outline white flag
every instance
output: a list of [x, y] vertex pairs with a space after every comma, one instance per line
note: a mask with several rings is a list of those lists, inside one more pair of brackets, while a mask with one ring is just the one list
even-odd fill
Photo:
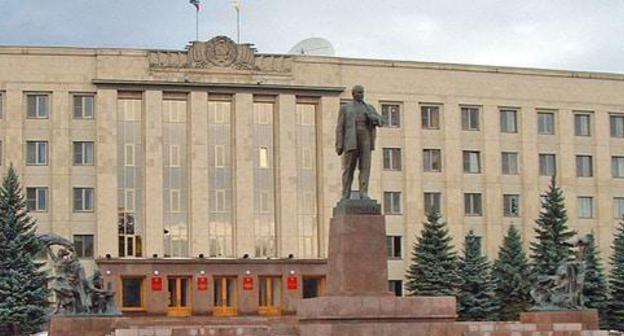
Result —
[[241, 4], [240, 0], [231, 0], [231, 2], [233, 6], [237, 12], [240, 11], [241, 5]]

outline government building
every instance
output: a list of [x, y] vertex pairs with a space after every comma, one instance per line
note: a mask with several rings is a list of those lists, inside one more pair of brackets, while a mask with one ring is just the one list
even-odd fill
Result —
[[594, 232], [604, 257], [609, 251], [615, 225], [624, 212], [624, 75], [589, 72], [260, 53], [250, 44], [238, 44], [222, 35], [207, 41], [195, 41], [182, 50], [161, 50], [0, 46], [0, 167], [3, 174], [12, 163], [20, 175], [31, 214], [37, 219], [39, 232], [54, 232], [73, 241], [88, 270], [97, 262], [108, 287], [116, 291], [118, 305], [125, 314], [211, 315], [263, 314], [270, 315], [294, 313], [299, 298], [323, 295], [329, 219], [341, 193], [341, 164], [334, 147], [337, 115], [341, 103], [350, 99], [352, 85], [363, 84], [367, 100], [387, 119], [387, 126], [378, 130], [370, 183], [370, 195], [379, 202], [385, 215], [388, 247], [389, 289], [400, 295], [411, 248], [428, 210], [438, 209], [449, 226], [457, 250], [462, 248], [464, 235], [471, 229], [481, 237], [486, 254], [493, 259], [508, 227], [517, 225], [528, 245], [540, 207], [540, 196], [554, 174], [564, 191], [570, 226], [580, 233]]

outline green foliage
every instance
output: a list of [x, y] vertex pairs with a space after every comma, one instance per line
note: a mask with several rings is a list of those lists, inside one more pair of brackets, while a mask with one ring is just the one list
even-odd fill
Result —
[[464, 256], [460, 258], [459, 272], [460, 276], [460, 284], [457, 298], [458, 302], [458, 310], [459, 318], [463, 320], [479, 321], [480, 320], [496, 320], [498, 308], [494, 294], [494, 284], [491, 277], [491, 266], [487, 259], [481, 252], [481, 242], [480, 237], [475, 236], [472, 229], [465, 238], [465, 247]]
[[412, 254], [411, 263], [406, 273], [406, 288], [410, 295], [429, 296], [451, 296], [455, 295], [458, 282], [457, 271], [457, 258], [456, 254], [453, 250], [449, 233], [445, 223], [440, 220], [440, 214], [435, 211], [427, 214], [427, 220], [424, 225], [421, 235], [414, 244]]
[[610, 296], [607, 309], [607, 321], [610, 328], [622, 331], [624, 331], [624, 218], [619, 221], [613, 245], [613, 254], [610, 258], [610, 262], [612, 267], [609, 277], [609, 282]]
[[531, 242], [532, 276], [534, 280], [543, 275], [553, 275], [560, 264], [570, 259], [572, 255], [572, 249], [564, 243], [577, 234], [568, 228], [567, 223], [567, 216], [564, 204], [564, 198], [563, 193], [556, 183], [555, 177], [553, 175], [549, 189], [543, 196], [542, 203], [542, 209], [537, 220], [535, 229], [536, 237], [535, 241]]
[[35, 262], [35, 257], [42, 248], [41, 244], [35, 235], [35, 221], [29, 217], [16, 172], [11, 165], [4, 179], [0, 192], [0, 328], [8, 331], [10, 335], [29, 335], [41, 330], [47, 320], [49, 290], [48, 292], [46, 273], [40, 270], [41, 265]]
[[507, 321], [518, 320], [520, 312], [526, 311], [529, 306], [531, 285], [529, 275], [528, 259], [524, 251], [522, 239], [519, 232], [514, 226], [510, 226], [499, 250], [497, 259], [494, 263], [492, 273], [492, 277], [495, 284], [495, 293], [496, 301], [500, 306], [499, 312], [498, 316], [500, 320]]
[[604, 269], [593, 234], [589, 234], [589, 241], [585, 251], [585, 275], [583, 293], [585, 306], [588, 308], [593, 308], [599, 310], [600, 320], [600, 324], [602, 328], [607, 328], [606, 317], [606, 310], [608, 298], [607, 281], [604, 273]]

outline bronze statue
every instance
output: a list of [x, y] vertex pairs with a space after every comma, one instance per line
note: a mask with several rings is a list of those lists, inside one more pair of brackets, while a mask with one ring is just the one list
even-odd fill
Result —
[[359, 193], [361, 199], [368, 199], [368, 191], [371, 161], [371, 153], [374, 148], [376, 132], [376, 127], [381, 127], [383, 124], [383, 117], [378, 114], [373, 106], [364, 101], [364, 88], [360, 85], [355, 85], [352, 89], [353, 101], [342, 105], [339, 111], [336, 129], [336, 151], [338, 155], [342, 155], [342, 199], [349, 199], [356, 165], [358, 165], [359, 171]]
[[[118, 315], [119, 313], [114, 303], [114, 292], [104, 289], [100, 272], [96, 271], [91, 279], [87, 279], [84, 269], [78, 259], [72, 243], [66, 239], [55, 234], [41, 234], [37, 237], [45, 243], [48, 253], [53, 263], [54, 275], [50, 277], [50, 286], [55, 296], [56, 302], [54, 314], [72, 315], [79, 314]], [[56, 254], [53, 253], [52, 248], [55, 244], [60, 246]]]
[[575, 249], [575, 259], [570, 261], [564, 261], [558, 267], [554, 275], [544, 275], [539, 278], [536, 286], [530, 293], [536, 304], [531, 310], [578, 310], [584, 308], [584, 303], [583, 292], [585, 273], [585, 250], [589, 242], [589, 236], [584, 236], [567, 243]]

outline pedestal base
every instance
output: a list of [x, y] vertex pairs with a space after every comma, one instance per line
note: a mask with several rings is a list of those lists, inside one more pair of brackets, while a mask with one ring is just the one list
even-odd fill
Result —
[[370, 335], [381, 336], [412, 336], [457, 335], [461, 334], [462, 327], [452, 323], [456, 318], [456, 302], [454, 297], [407, 297], [362, 296], [358, 297], [323, 297], [302, 300], [299, 305], [298, 312], [300, 336], [327, 336], [331, 335], [350, 336]]
[[113, 316], [77, 315], [79, 316], [52, 316], [49, 323], [48, 336], [100, 336], [107, 335], [119, 326], [124, 325], [129, 321], [129, 317]]
[[593, 309], [585, 309], [587, 310], [569, 311], [546, 311], [526, 312], [520, 313], [520, 319], [523, 324], [534, 324], [537, 326], [537, 330], [552, 330], [554, 324], [581, 324], [582, 330], [599, 330], [599, 319], [597, 310]]

